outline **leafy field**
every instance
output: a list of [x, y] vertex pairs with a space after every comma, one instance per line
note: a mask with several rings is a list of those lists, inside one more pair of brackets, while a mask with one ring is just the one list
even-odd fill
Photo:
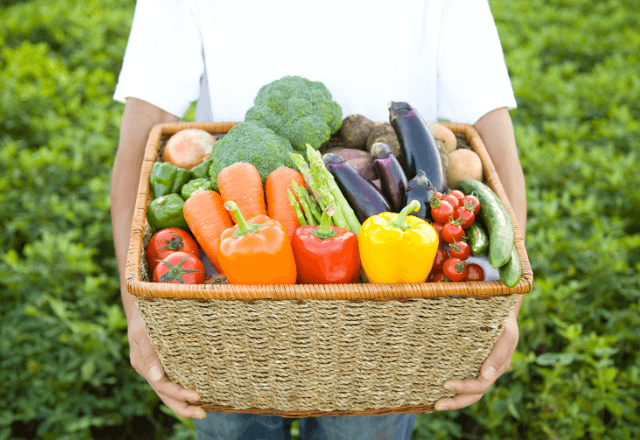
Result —
[[[525, 0], [491, 0], [519, 106], [512, 113], [528, 191], [527, 247], [535, 275], [534, 290], [525, 300], [520, 315], [520, 342], [511, 368], [478, 404], [464, 410], [419, 416], [414, 439], [640, 439], [638, 398], [640, 386], [640, 281], [640, 190], [640, 19], [633, 0]], [[176, 418], [129, 365], [126, 323], [120, 302], [109, 214], [109, 183], [123, 106], [111, 101], [133, 14], [134, 1], [31, 0], [18, 2], [0, 1], [0, 231], [0, 439], [89, 439], [140, 438], [133, 432], [148, 432], [150, 438], [195, 439], [191, 422]]]

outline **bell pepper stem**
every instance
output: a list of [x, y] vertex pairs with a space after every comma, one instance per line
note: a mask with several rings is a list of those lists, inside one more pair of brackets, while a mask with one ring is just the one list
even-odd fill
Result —
[[255, 232], [261, 228], [262, 224], [251, 224], [247, 223], [244, 217], [238, 207], [236, 203], [232, 201], [228, 201], [224, 204], [225, 210], [232, 212], [238, 226], [238, 229], [232, 234], [234, 237], [238, 237], [246, 235]]
[[331, 217], [336, 213], [336, 207], [333, 205], [329, 205], [323, 212], [321, 219], [321, 224], [315, 229], [310, 233], [313, 235], [321, 239], [327, 239], [333, 237], [338, 233], [333, 229], [331, 227]]
[[398, 215], [395, 220], [388, 221], [388, 226], [401, 229], [410, 229], [411, 227], [407, 222], [407, 216], [409, 212], [418, 211], [421, 206], [420, 202], [416, 200], [412, 200], [407, 206], [405, 206]]

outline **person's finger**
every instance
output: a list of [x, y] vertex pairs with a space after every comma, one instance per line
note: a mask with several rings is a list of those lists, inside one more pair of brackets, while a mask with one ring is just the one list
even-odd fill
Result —
[[502, 374], [509, 370], [511, 364], [511, 360], [519, 339], [519, 331], [515, 317], [510, 316], [505, 323], [505, 327], [501, 335], [498, 339], [493, 349], [483, 364], [481, 368], [480, 374], [477, 379], [455, 380], [446, 381], [443, 385], [445, 389], [460, 394], [483, 394], [495, 381]]
[[443, 411], [459, 409], [464, 408], [473, 404], [477, 402], [482, 398], [483, 394], [461, 394], [451, 398], [444, 398], [437, 401], [435, 405], [435, 411]]
[[195, 406], [190, 405], [183, 400], [179, 400], [171, 397], [162, 393], [158, 392], [158, 395], [165, 404], [174, 412], [181, 417], [186, 418], [193, 418], [202, 420], [202, 419], [206, 418], [206, 412], [202, 408]]
[[196, 391], [184, 388], [177, 384], [169, 381], [165, 378], [154, 382], [150, 381], [151, 385], [157, 393], [171, 398], [175, 400], [190, 402], [192, 403], [200, 400], [200, 396]]

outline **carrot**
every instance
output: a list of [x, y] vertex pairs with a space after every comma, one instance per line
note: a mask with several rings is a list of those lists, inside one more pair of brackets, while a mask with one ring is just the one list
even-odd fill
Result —
[[267, 215], [266, 210], [263, 187], [261, 178], [257, 169], [252, 163], [241, 162], [222, 168], [217, 177], [218, 188], [224, 203], [231, 201], [235, 202], [247, 220], [257, 215]]
[[224, 230], [235, 225], [224, 205], [221, 197], [216, 191], [199, 189], [184, 203], [183, 212], [185, 219], [196, 239], [198, 243], [202, 248], [216, 270], [221, 273], [222, 269], [218, 262], [216, 254], [220, 236]]
[[267, 177], [265, 190], [268, 213], [270, 218], [280, 221], [288, 232], [290, 240], [294, 233], [300, 225], [298, 218], [290, 202], [288, 194], [288, 190], [293, 191], [292, 181], [303, 187], [305, 186], [304, 180], [301, 174], [296, 170], [282, 166], [271, 172]]

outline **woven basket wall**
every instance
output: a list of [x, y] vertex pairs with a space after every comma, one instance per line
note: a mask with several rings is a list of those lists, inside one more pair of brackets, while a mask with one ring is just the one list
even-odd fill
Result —
[[[450, 283], [257, 286], [231, 285], [186, 285], [150, 282], [143, 249], [152, 234], [146, 222], [146, 207], [150, 200], [149, 174], [161, 148], [171, 135], [184, 128], [201, 128], [215, 134], [226, 133], [235, 123], [180, 123], [157, 125], [150, 133], [142, 166], [127, 263], [127, 288], [132, 294], [169, 380], [198, 391], [203, 399], [197, 404], [208, 411], [250, 413], [291, 417], [364, 414], [415, 413], [430, 412], [438, 399], [455, 395], [441, 387], [445, 380], [474, 378], [502, 331], [505, 320], [520, 295], [531, 291], [533, 277], [520, 231], [516, 226], [516, 246], [522, 267], [522, 277], [518, 285], [510, 289], [498, 281]], [[455, 132], [465, 134], [470, 145], [481, 157], [487, 182], [514, 216], [486, 149], [474, 128], [464, 124], [445, 124]]]

